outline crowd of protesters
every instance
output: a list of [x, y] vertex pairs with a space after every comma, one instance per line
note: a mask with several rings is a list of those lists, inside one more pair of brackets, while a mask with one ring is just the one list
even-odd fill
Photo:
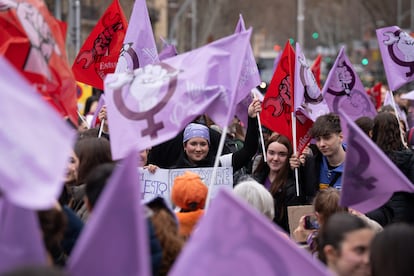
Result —
[[[366, 214], [341, 206], [339, 201], [342, 184], [342, 176], [347, 149], [338, 114], [331, 113], [319, 116], [310, 131], [313, 141], [301, 155], [296, 155], [288, 138], [278, 133], [267, 135], [264, 141], [264, 153], [261, 152], [257, 116], [261, 110], [260, 102], [254, 99], [248, 109], [249, 118], [248, 125], [243, 127], [235, 120], [246, 136], [228, 132], [226, 145], [231, 145], [231, 138], [243, 142], [235, 147], [228, 146], [219, 160], [220, 166], [232, 166], [235, 173], [243, 169], [243, 175], [234, 182], [234, 194], [276, 225], [296, 242], [298, 247], [319, 259], [335, 275], [410, 275], [414, 268], [408, 257], [413, 250], [414, 230], [414, 194], [406, 192], [396, 192], [383, 206]], [[55, 209], [38, 212], [45, 245], [53, 265], [63, 268], [97, 201], [118, 161], [112, 159], [107, 124], [105, 107], [98, 118], [106, 123], [105, 131], [100, 135], [99, 127], [79, 130], [79, 134], [67, 166], [63, 190]], [[187, 172], [174, 180], [170, 199], [175, 209], [168, 205], [165, 199], [158, 197], [146, 203], [152, 275], [167, 275], [175, 261], [198, 226], [198, 222], [205, 214], [205, 207], [208, 195], [208, 188], [197, 173]], [[201, 116], [187, 126], [176, 138], [143, 152], [137, 157], [142, 167], [154, 173], [159, 168], [183, 168], [212, 167], [216, 156], [220, 129], [214, 127], [205, 116]], [[400, 129], [406, 124], [400, 124], [394, 113], [384, 108], [374, 119], [365, 117], [355, 121], [363, 130], [410, 181], [414, 184], [414, 158], [409, 135], [412, 131], [407, 131], [401, 140]], [[300, 217], [296, 229], [289, 229], [287, 206], [296, 206], [312, 204], [314, 212]], [[298, 170], [300, 194], [296, 192], [294, 169]], [[313, 227], [309, 227], [311, 216], [315, 219]], [[50, 270], [51, 275], [59, 275], [59, 271]], [[393, 250], [391, 259], [387, 252]]]

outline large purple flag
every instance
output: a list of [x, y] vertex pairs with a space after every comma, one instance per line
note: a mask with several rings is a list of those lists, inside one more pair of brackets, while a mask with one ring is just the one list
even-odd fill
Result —
[[318, 116], [329, 113], [330, 111], [328, 106], [317, 83], [309, 65], [308, 64], [299, 44], [300, 43], [296, 43], [295, 72], [294, 83], [294, 110], [296, 111], [300, 110], [304, 114], [314, 122]]
[[131, 71], [137, 68], [146, 66], [145, 65], [159, 62], [158, 54], [150, 20], [146, 3], [146, 0], [135, 0], [124, 41], [115, 72], [124, 72]]
[[392, 26], [379, 29], [376, 30], [377, 38], [389, 87], [393, 92], [405, 84], [412, 82], [414, 79], [414, 38], [407, 33], [403, 31], [397, 26]]
[[131, 73], [124, 73], [108, 75], [105, 82], [106, 99], [108, 112], [108, 120], [111, 137], [111, 146], [113, 157], [117, 159], [124, 157], [131, 147], [143, 150], [172, 138], [198, 115], [205, 113], [210, 116], [215, 123], [222, 127], [227, 126], [234, 115], [229, 107], [234, 106], [235, 94], [240, 77], [245, 54], [250, 38], [251, 30], [221, 39], [198, 49], [167, 59], [157, 65], [148, 65]]
[[175, 263], [171, 271], [170, 276], [181, 275], [237, 275], [241, 276], [248, 275], [329, 275], [326, 268], [316, 259], [292, 241], [282, 231], [277, 229], [275, 225], [255, 210], [229, 192], [221, 189], [206, 215], [200, 221], [196, 230]]
[[65, 170], [70, 154], [75, 135], [75, 133], [35, 90], [14, 68], [6, 59], [0, 56], [0, 81], [2, 88], [0, 95], [0, 101], [4, 103], [0, 111], [1, 122], [0, 126], [0, 151], [4, 156], [0, 160], [0, 192], [13, 203], [22, 207], [38, 209], [43, 209], [52, 207], [62, 191]]
[[140, 188], [137, 170], [138, 162], [138, 152], [132, 151], [116, 168], [107, 183], [100, 197], [69, 258], [67, 267], [70, 274], [74, 276], [83, 275], [99, 275], [103, 276], [122, 275], [150, 275], [149, 242], [143, 208], [140, 202]]
[[[237, 103], [236, 107], [235, 114], [245, 126], [247, 126], [248, 114], [248, 107], [252, 100], [250, 91], [261, 83], [261, 79], [252, 49], [250, 45], [249, 45], [245, 54], [243, 67], [240, 79], [238, 85], [235, 103]], [[235, 31], [235, 33], [246, 31], [245, 24], [241, 13]]]
[[[376, 109], [368, 95], [365, 91], [365, 89], [362, 83], [354, 69], [352, 64], [345, 53], [344, 47], [342, 47], [332, 68], [329, 73], [325, 84], [322, 93], [331, 111], [340, 115], [339, 110], [341, 110], [353, 120], [355, 120], [363, 116], [367, 116], [373, 118], [377, 113]], [[341, 123], [345, 138], [347, 134], [347, 130], [343, 122]]]
[[168, 43], [166, 40], [161, 37], [163, 44], [162, 50], [160, 51], [159, 56], [160, 61], [162, 61], [166, 59], [177, 55], [178, 53], [176, 47], [172, 44]]
[[46, 251], [43, 242], [42, 235], [35, 211], [22, 208], [15, 205], [4, 198], [0, 198], [0, 274], [19, 267], [29, 265], [46, 265], [47, 263]]
[[347, 154], [345, 162], [342, 185], [341, 198], [340, 202], [342, 206], [351, 207], [363, 213], [371, 211], [381, 206], [388, 201], [394, 192], [403, 191], [414, 193], [414, 185], [408, 179], [369, 137], [355, 124], [351, 118], [342, 112], [342, 116], [345, 120], [349, 134], [346, 140], [347, 145]]

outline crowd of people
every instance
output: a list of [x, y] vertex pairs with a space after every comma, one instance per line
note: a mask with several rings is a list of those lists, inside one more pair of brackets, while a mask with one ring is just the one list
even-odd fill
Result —
[[[408, 258], [413, 250], [414, 232], [414, 193], [397, 192], [381, 207], [365, 214], [339, 204], [347, 147], [341, 127], [340, 116], [330, 113], [318, 117], [310, 131], [313, 141], [300, 155], [293, 152], [292, 143], [287, 137], [258, 125], [257, 117], [261, 110], [261, 102], [254, 98], [248, 108], [248, 126], [242, 126], [236, 117], [226, 136], [226, 141], [222, 154], [219, 158], [219, 165], [234, 168], [234, 195], [239, 198], [296, 242], [297, 246], [322, 262], [334, 275], [409, 275], [414, 268]], [[94, 128], [80, 130], [67, 166], [63, 190], [55, 209], [38, 212], [45, 245], [51, 261], [55, 266], [64, 268], [74, 246], [117, 163], [111, 156], [110, 137], [105, 107], [99, 111], [98, 120], [105, 123], [102, 134], [99, 124]], [[171, 199], [155, 198], [145, 203], [148, 229], [152, 271], [152, 275], [167, 275], [191, 236], [197, 229], [199, 220], [206, 214], [204, 209], [208, 199], [208, 188], [197, 173], [187, 172], [175, 178], [171, 193]], [[153, 173], [158, 169], [213, 167], [217, 152], [221, 130], [204, 115], [197, 118], [173, 139], [141, 152], [137, 157], [142, 167]], [[410, 130], [400, 123], [392, 110], [383, 108], [374, 119], [366, 117], [356, 120], [357, 124], [401, 171], [414, 184], [414, 154], [410, 146]], [[313, 205], [313, 213], [301, 216], [296, 229], [289, 229], [288, 206]], [[263, 128], [265, 136], [263, 148], [260, 144], [259, 127]], [[295, 185], [294, 169], [298, 169], [299, 194]], [[59, 271], [55, 270], [49, 275], [58, 275]], [[406, 132], [401, 140], [401, 128]], [[174, 209], [165, 202], [172, 201]], [[392, 256], [386, 253], [392, 249]]]

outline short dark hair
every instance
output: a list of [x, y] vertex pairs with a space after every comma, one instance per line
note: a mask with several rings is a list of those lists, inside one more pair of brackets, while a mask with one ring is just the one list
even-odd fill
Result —
[[115, 167], [115, 163], [105, 163], [95, 167], [87, 176], [85, 180], [85, 193], [88, 200], [91, 208], [93, 209], [108, 180], [112, 173]]
[[310, 134], [312, 138], [314, 138], [334, 133], [341, 133], [342, 131], [341, 127], [340, 118], [337, 114], [333, 113], [327, 113], [329, 114], [322, 115], [317, 118], [312, 127], [310, 130]]
[[355, 122], [358, 126], [360, 128], [368, 135], [369, 135], [369, 132], [373, 130], [374, 124], [374, 120], [371, 118], [367, 116], [362, 116], [355, 120]]

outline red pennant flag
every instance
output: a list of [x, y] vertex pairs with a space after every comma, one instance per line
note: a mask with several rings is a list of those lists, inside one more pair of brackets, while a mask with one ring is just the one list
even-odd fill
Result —
[[321, 66], [322, 56], [319, 54], [316, 58], [311, 66], [311, 70], [320, 89], [321, 87], [322, 89], [320, 77], [321, 73]]
[[72, 67], [72, 69], [77, 81], [84, 83], [103, 90], [104, 88], [103, 81], [106, 75], [115, 71], [116, 66], [123, 43], [127, 28], [128, 23], [120, 5], [119, 0], [115, 0], [107, 9], [89, 36], [84, 43], [77, 56]]
[[378, 82], [371, 88], [367, 90], [367, 93], [370, 97], [373, 102], [374, 105], [377, 110], [381, 107], [382, 100], [381, 95], [382, 82]]
[[[294, 110], [294, 106], [293, 102], [294, 96], [293, 90], [295, 66], [295, 53], [293, 48], [288, 41], [286, 44], [265, 96], [262, 105], [261, 119], [263, 125], [275, 132], [282, 134], [289, 138], [291, 142], [293, 141], [292, 128], [292, 116], [291, 114]], [[299, 112], [297, 112], [297, 125], [296, 123], [298, 152], [301, 152], [309, 140], [306, 136], [308, 131], [312, 125], [312, 121], [307, 118]], [[302, 142], [305, 138], [306, 143]]]
[[58, 22], [49, 12], [43, 1], [39, 0], [27, 0], [25, 1], [3, 1], [0, 5], [0, 54], [6, 57], [25, 77], [30, 82], [35, 86], [44, 99], [52, 105], [63, 117], [67, 117], [77, 126], [77, 110], [75, 82], [72, 72], [68, 63], [67, 58], [64, 39], [61, 28]]

